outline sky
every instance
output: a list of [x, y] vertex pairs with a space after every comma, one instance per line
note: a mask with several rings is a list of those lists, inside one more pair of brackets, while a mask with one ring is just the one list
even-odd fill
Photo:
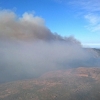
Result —
[[43, 19], [45, 24], [52, 32], [52, 33], [56, 33], [62, 36], [68, 36], [66, 37], [72, 36], [79, 40], [84, 47], [95, 47], [100, 48], [100, 0], [92, 0], [86, 1], [88, 0], [0, 0], [0, 10], [10, 10], [16, 14], [19, 17], [23, 16], [23, 14], [28, 13], [33, 15], [34, 16], [38, 16], [38, 17]]

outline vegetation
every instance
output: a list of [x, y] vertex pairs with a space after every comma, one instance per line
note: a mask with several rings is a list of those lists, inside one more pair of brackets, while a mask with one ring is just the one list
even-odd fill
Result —
[[100, 74], [100, 69], [98, 68], [76, 68], [78, 69], [73, 69], [65, 71], [62, 71], [50, 72], [46, 74], [45, 74], [39, 78], [34, 80], [30, 80], [18, 81], [9, 83], [1, 84], [0, 87], [0, 100], [100, 100], [100, 79], [98, 77]]

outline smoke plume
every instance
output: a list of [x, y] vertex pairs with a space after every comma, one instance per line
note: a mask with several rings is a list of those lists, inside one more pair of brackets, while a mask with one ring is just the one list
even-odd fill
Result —
[[36, 77], [48, 71], [56, 70], [60, 69], [64, 69], [83, 66], [87, 67], [92, 66], [94, 66], [93, 67], [97, 65], [97, 59], [94, 64], [93, 62], [94, 58], [94, 51], [93, 53], [89, 52], [82, 48], [80, 42], [73, 37], [63, 37], [57, 34], [58, 33], [53, 33], [46, 27], [43, 19], [37, 16], [32, 15], [34, 14], [25, 13], [21, 16], [23, 17], [18, 17], [15, 13], [9, 10], [3, 10], [1, 11], [0, 12], [0, 82], [3, 82], [15, 80], [32, 78]]

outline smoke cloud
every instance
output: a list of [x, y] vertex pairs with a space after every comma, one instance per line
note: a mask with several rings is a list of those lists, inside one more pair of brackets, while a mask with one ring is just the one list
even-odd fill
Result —
[[[48, 71], [77, 67], [83, 66], [85, 67], [94, 66], [92, 67], [97, 66], [99, 65], [98, 60], [96, 60], [94, 59], [95, 53], [93, 52], [88, 51], [82, 48], [80, 42], [73, 37], [63, 37], [57, 34], [58, 33], [53, 33], [46, 27], [43, 19], [32, 14], [26, 13], [23, 14], [22, 17], [18, 17], [15, 13], [9, 10], [3, 10], [1, 11], [0, 12], [0, 82], [4, 82], [22, 79], [34, 78]], [[93, 61], [95, 60], [95, 64]]]
[[45, 41], [58, 39], [59, 40], [61, 39], [62, 41], [62, 37], [56, 34], [55, 35], [45, 26], [44, 21], [42, 18], [35, 16], [32, 14], [27, 13], [27, 12], [22, 15], [22, 17], [18, 17], [14, 12], [7, 10], [2, 10], [4, 11], [0, 11], [0, 37], [3, 38], [19, 40], [28, 40], [26, 41], [35, 40], [45, 40]]

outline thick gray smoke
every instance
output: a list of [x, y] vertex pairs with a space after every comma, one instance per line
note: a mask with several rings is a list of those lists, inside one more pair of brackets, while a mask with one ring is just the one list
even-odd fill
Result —
[[8, 10], [2, 10], [4, 11], [0, 11], [0, 38], [12, 39], [15, 40], [13, 39], [29, 41], [32, 40], [32, 41], [37, 40], [46, 40], [44, 41], [55, 40], [55, 39], [58, 40], [56, 39], [61, 40], [59, 39], [63, 40], [62, 37], [56, 34], [55, 35], [53, 34], [52, 33], [44, 24], [44, 20], [41, 18], [36, 16], [36, 17], [32, 14], [24, 13], [22, 16], [22, 17], [15, 16], [17, 15], [13, 12]]
[[[18, 17], [14, 12], [6, 10], [2, 10], [4, 11], [0, 11], [0, 82], [4, 82], [9, 81], [22, 79], [33, 78], [38, 76], [48, 71], [60, 69], [64, 69], [74, 67], [79, 67], [81, 66], [86, 67], [95, 65], [93, 62], [94, 58], [93, 57], [94, 55], [90, 52], [87, 51], [81, 47], [80, 42], [79, 42], [75, 39], [72, 37], [61, 37], [60, 35], [52, 33], [45, 25], [43, 19], [39, 17], [35, 17], [34, 15], [26, 13], [24, 13], [22, 17]], [[92, 59], [92, 64], [91, 62]]]

